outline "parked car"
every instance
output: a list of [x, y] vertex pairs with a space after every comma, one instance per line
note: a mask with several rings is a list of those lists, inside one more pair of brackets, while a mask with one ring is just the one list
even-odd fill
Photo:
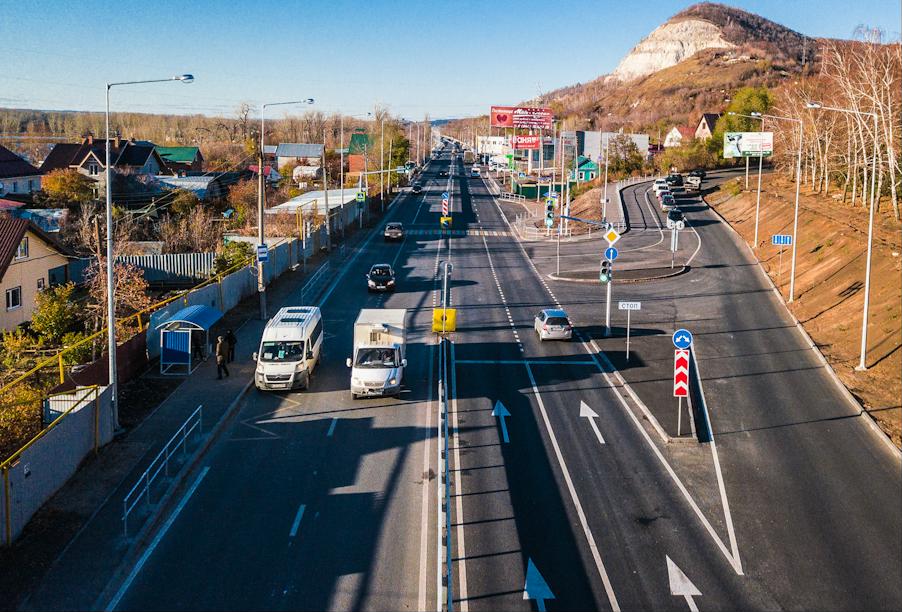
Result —
[[392, 268], [389, 264], [376, 264], [371, 267], [370, 272], [366, 274], [367, 282], [368, 291], [395, 291], [395, 274]]
[[536, 315], [534, 323], [534, 328], [538, 335], [540, 341], [551, 339], [570, 340], [572, 337], [572, 325], [565, 311], [556, 309], [544, 309]]
[[391, 222], [386, 225], [384, 232], [384, 238], [386, 241], [397, 240], [403, 240], [404, 236], [404, 232], [402, 224], [398, 222]]
[[678, 208], [674, 207], [669, 210], [667, 217], [666, 223], [668, 229], [672, 229], [675, 227], [682, 229], [681, 225], [685, 223], [685, 219], [682, 211]]

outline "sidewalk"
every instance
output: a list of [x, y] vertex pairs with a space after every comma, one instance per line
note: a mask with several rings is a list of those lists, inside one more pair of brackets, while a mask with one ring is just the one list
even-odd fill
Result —
[[[93, 609], [111, 577], [130, 552], [136, 536], [148, 521], [146, 516], [129, 520], [129, 541], [123, 535], [122, 503], [125, 496], [166, 442], [199, 405], [203, 405], [202, 437], [199, 443], [188, 447], [189, 457], [209, 439], [211, 433], [251, 385], [254, 368], [251, 355], [256, 349], [265, 322], [257, 319], [258, 297], [253, 295], [228, 312], [211, 336], [232, 327], [238, 339], [235, 361], [229, 365], [230, 377], [217, 381], [215, 360], [209, 358], [142, 422], [102, 450], [97, 458], [88, 459], [76, 474], [34, 517], [19, 540], [11, 547], [0, 552], [0, 598], [5, 609], [60, 610]], [[336, 246], [332, 253], [308, 260], [306, 275], [301, 270], [288, 271], [269, 285], [267, 293], [270, 314], [281, 305], [298, 298], [302, 286], [327, 259], [334, 265], [353, 254], [354, 248], [368, 235], [368, 229], [349, 233], [347, 241]], [[150, 381], [163, 378], [155, 368], [142, 376]], [[164, 496], [163, 489], [157, 489], [153, 502], [159, 502]]]

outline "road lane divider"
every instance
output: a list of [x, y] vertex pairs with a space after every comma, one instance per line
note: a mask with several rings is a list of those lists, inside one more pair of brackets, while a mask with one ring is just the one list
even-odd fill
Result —
[[297, 534], [304, 514], [306, 506], [305, 504], [301, 504], [298, 509], [290, 530], [289, 535], [290, 538], [294, 538]]

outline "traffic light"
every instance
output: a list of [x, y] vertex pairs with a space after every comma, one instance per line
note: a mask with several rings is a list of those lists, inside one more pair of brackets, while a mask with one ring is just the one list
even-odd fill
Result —
[[599, 278], [602, 284], [608, 284], [612, 279], [613, 266], [611, 261], [606, 260], [601, 261], [601, 267], [600, 271]]
[[555, 206], [553, 198], [547, 198], [545, 202], [545, 225], [549, 228], [553, 227], [554, 223], [554, 208]]

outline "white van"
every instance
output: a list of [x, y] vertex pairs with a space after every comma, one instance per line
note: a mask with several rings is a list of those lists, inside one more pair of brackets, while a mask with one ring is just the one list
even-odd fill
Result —
[[320, 357], [323, 340], [323, 322], [319, 307], [286, 307], [281, 309], [269, 320], [264, 329], [258, 352], [254, 353], [253, 358], [257, 362], [254, 379], [256, 387], [261, 390], [285, 390], [309, 387], [310, 377]]

